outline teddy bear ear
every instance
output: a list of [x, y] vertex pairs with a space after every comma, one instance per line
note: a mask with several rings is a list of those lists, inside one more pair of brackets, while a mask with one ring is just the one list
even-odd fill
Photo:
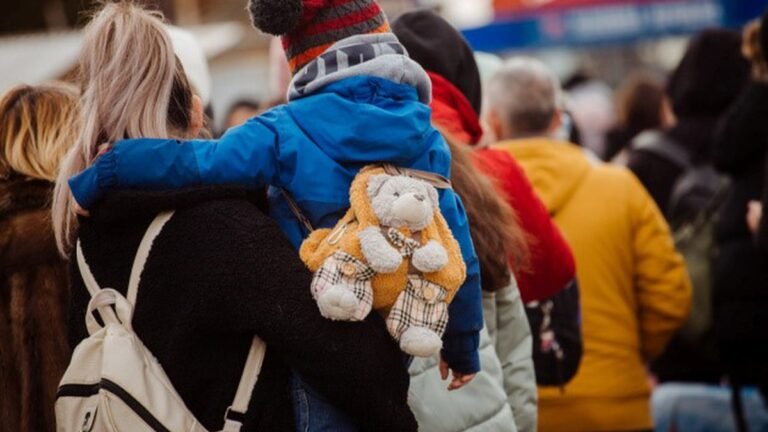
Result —
[[279, 36], [288, 34], [294, 31], [299, 25], [301, 21], [304, 9], [303, 4], [303, 0], [249, 0], [248, 8], [253, 26], [262, 31], [268, 34]]
[[384, 184], [392, 178], [390, 175], [384, 174], [380, 174], [369, 177], [367, 191], [369, 198], [373, 198], [377, 196]]

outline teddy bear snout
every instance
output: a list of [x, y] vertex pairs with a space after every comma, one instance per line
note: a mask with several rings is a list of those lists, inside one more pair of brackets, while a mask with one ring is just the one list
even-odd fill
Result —
[[423, 195], [421, 194], [417, 194], [413, 196], [417, 201], [422, 202], [427, 198]]

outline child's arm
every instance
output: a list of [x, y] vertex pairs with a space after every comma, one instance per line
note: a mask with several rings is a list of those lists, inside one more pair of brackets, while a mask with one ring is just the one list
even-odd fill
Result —
[[242, 184], [256, 187], [279, 184], [279, 151], [277, 143], [277, 133], [270, 122], [255, 117], [243, 125], [230, 130], [218, 140], [204, 140], [182, 141], [166, 139], [132, 139], [118, 142], [111, 151], [101, 156], [93, 166], [71, 179], [69, 183], [76, 202], [86, 210], [112, 189], [123, 188], [140, 188], [158, 190], [179, 188], [199, 184]]
[[480, 369], [479, 350], [479, 333], [483, 326], [483, 318], [482, 297], [479, 264], [470, 235], [469, 225], [461, 199], [451, 190], [442, 193], [441, 204], [441, 210], [454, 236], [460, 245], [467, 269], [467, 275], [466, 280], [449, 306], [449, 320], [447, 329], [443, 339], [444, 346], [442, 352], [442, 357], [453, 371], [467, 375], [477, 373]]

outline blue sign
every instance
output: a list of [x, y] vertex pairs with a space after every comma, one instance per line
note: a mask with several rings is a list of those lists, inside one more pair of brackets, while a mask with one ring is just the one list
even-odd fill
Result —
[[659, 0], [652, 2], [602, 5], [561, 10], [549, 10], [519, 18], [494, 23], [487, 26], [463, 31], [465, 36], [475, 50], [493, 52], [509, 50], [539, 48], [555, 46], [575, 46], [622, 43], [657, 37], [691, 34], [710, 27], [721, 27], [740, 28], [748, 21], [761, 15], [768, 6], [768, 0]]

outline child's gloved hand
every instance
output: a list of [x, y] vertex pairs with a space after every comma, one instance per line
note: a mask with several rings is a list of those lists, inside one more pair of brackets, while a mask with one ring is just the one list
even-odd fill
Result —
[[[464, 374], [454, 371], [452, 371], [453, 378], [447, 390], [452, 391], [457, 390], [463, 387], [469, 383], [475, 378], [476, 374]], [[443, 380], [447, 380], [449, 376], [449, 367], [447, 363], [441, 356], [439, 366], [441, 377]]]

